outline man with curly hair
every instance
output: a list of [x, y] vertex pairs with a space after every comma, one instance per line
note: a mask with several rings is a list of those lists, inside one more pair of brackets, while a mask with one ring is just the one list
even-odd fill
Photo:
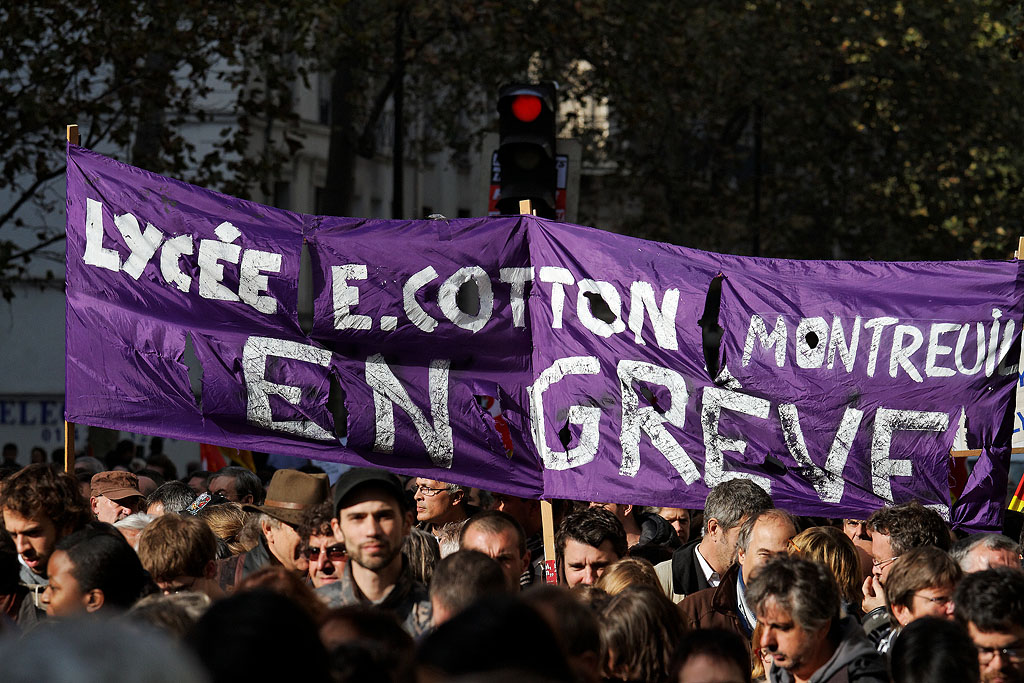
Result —
[[19, 616], [19, 621], [26, 625], [35, 621], [42, 612], [40, 600], [42, 591], [48, 583], [47, 564], [58, 541], [83, 527], [91, 518], [88, 502], [82, 496], [76, 479], [48, 464], [32, 464], [4, 479], [0, 500], [4, 526], [14, 543], [21, 566], [19, 580], [33, 592], [31, 600], [26, 600]]

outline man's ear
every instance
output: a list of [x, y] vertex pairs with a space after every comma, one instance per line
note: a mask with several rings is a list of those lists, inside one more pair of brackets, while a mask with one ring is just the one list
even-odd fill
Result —
[[464, 489], [459, 489], [459, 490], [451, 492], [452, 506], [457, 505], [465, 499], [467, 491]]
[[721, 530], [721, 527], [717, 519], [711, 518], [705, 521], [705, 536], [713, 536]]
[[415, 515], [413, 511], [406, 511], [403, 516], [404, 523], [403, 526], [403, 535], [408, 535], [411, 531], [415, 523]]
[[240, 498], [239, 504], [243, 505], [250, 504], [255, 504], [254, 497], [251, 493]]
[[209, 579], [214, 579], [217, 575], [217, 564], [216, 560], [210, 560], [205, 567], [203, 572], [204, 578]]
[[745, 556], [745, 552], [737, 546], [736, 557], [736, 563], [742, 565], [744, 561]]
[[334, 537], [336, 541], [340, 543], [344, 543], [345, 539], [341, 529], [340, 524], [339, 518], [336, 516], [331, 519], [331, 526]]
[[103, 591], [99, 589], [93, 589], [84, 594], [83, 601], [86, 611], [91, 613], [97, 611], [103, 607], [105, 601], [105, 597]]
[[90, 506], [91, 512], [94, 517], [97, 515], [97, 503], [98, 499], [95, 495], [90, 498]]
[[528, 548], [523, 556], [523, 567], [521, 573], [526, 571], [530, 566], [532, 557], [531, 556], [531, 552]]
[[909, 607], [899, 604], [890, 605], [890, 609], [895, 619], [901, 626], [905, 626], [913, 620], [913, 616]]
[[632, 512], [633, 510], [633, 505], [629, 504], [628, 504], [623, 507], [623, 510], [624, 516], [628, 517]]

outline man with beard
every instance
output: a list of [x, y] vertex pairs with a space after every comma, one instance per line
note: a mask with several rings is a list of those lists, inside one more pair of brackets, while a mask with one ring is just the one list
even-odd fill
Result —
[[426, 588], [414, 578], [410, 567], [401, 551], [403, 540], [411, 531], [414, 517], [404, 504], [403, 490], [398, 478], [387, 472], [370, 468], [355, 468], [343, 474], [336, 483], [335, 498], [336, 516], [331, 520], [334, 537], [344, 544], [349, 559], [339, 579], [316, 590], [331, 608], [359, 604], [369, 604], [394, 613], [407, 631], [415, 637], [426, 631], [432, 624], [431, 602]]
[[955, 618], [965, 626], [977, 650], [982, 683], [1022, 683], [1024, 679], [1024, 573], [1017, 569], [1000, 567], [967, 574], [961, 581], [954, 594]]
[[47, 574], [48, 562], [58, 541], [81, 528], [90, 520], [88, 501], [82, 498], [76, 479], [50, 465], [34, 464], [28, 466], [4, 480], [0, 504], [5, 529], [12, 539], [21, 565], [19, 580], [33, 592], [31, 598], [24, 601], [18, 617], [19, 623], [24, 630], [37, 621], [42, 612], [39, 598], [48, 581]]

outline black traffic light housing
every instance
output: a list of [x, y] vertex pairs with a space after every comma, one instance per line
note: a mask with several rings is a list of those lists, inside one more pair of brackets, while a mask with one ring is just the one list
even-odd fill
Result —
[[556, 165], [555, 160], [555, 109], [557, 101], [557, 90], [553, 83], [530, 84], [514, 83], [500, 88], [498, 100], [500, 142], [498, 152], [501, 180], [501, 190], [498, 209], [501, 214], [518, 214], [520, 200], [530, 200], [538, 216], [555, 218]]

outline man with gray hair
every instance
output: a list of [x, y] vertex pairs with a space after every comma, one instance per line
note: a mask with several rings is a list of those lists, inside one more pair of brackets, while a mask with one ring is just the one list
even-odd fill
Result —
[[465, 521], [471, 514], [468, 510], [467, 489], [458, 484], [449, 483], [418, 477], [415, 481], [414, 499], [416, 507], [415, 509], [418, 526], [433, 533], [437, 536], [443, 526], [453, 522], [457, 523]]
[[774, 507], [770, 497], [763, 489], [749, 479], [737, 478], [720, 483], [711, 490], [705, 502], [702, 536], [675, 551], [671, 559], [657, 565], [656, 570], [664, 590], [676, 603], [680, 602], [685, 596], [710, 587], [717, 587], [725, 573], [734, 562], [740, 526], [752, 515]]
[[1021, 554], [1019, 544], [1008, 537], [998, 533], [983, 533], [968, 536], [957, 542], [950, 551], [950, 555], [966, 574], [1002, 566], [1021, 570]]
[[757, 623], [755, 614], [747, 599], [747, 586], [758, 574], [763, 566], [775, 556], [787, 552], [792, 538], [797, 534], [797, 520], [784, 510], [771, 508], [751, 515], [740, 527], [737, 545], [737, 560], [725, 574], [719, 586], [702, 590], [688, 596], [679, 604], [679, 609], [687, 626], [691, 629], [723, 628], [749, 639]]
[[760, 641], [752, 645], [767, 651], [774, 659], [768, 676], [769, 683], [839, 683], [885, 683], [889, 681], [885, 663], [853, 617], [841, 617], [841, 600], [838, 586], [829, 569], [823, 564], [792, 556], [776, 556], [762, 568], [748, 586], [747, 599], [753, 608], [762, 631]]

